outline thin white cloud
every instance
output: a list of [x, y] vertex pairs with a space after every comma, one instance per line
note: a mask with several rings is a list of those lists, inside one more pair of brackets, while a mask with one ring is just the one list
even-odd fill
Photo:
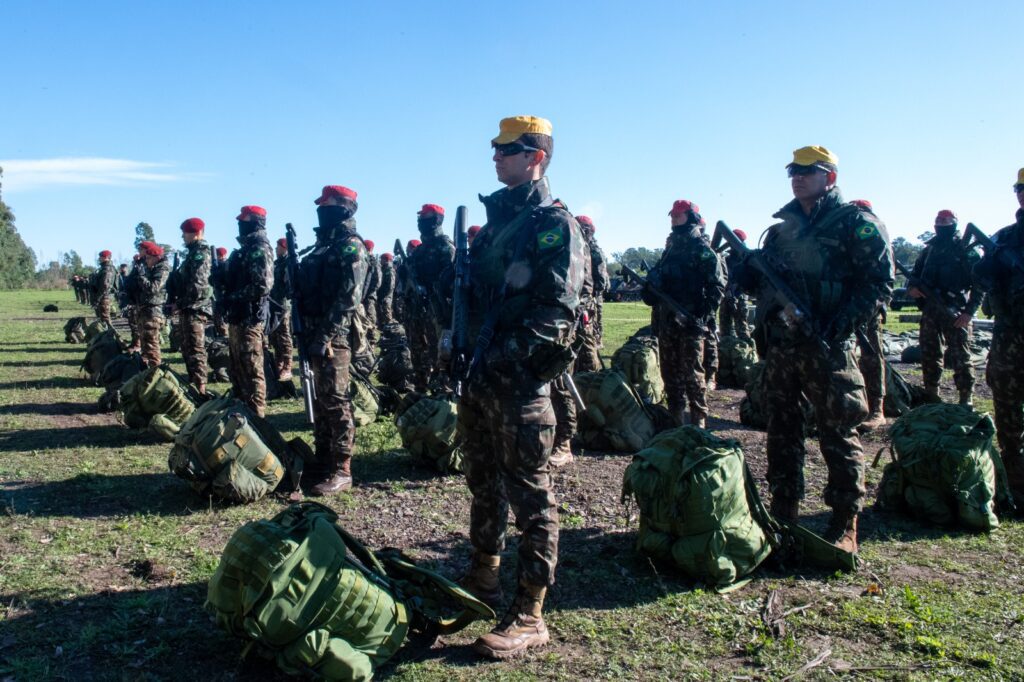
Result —
[[69, 158], [0, 160], [0, 166], [3, 170], [3, 188], [5, 192], [17, 192], [62, 185], [94, 185], [117, 186], [146, 185], [192, 180], [204, 177], [205, 174], [175, 172], [171, 163], [152, 162], [96, 157], [67, 157]]

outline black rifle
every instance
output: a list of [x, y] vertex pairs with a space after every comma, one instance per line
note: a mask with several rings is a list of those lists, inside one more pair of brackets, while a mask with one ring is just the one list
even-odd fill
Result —
[[403, 247], [402, 243], [400, 239], [396, 238], [394, 246], [394, 255], [399, 258], [404, 262], [406, 260], [407, 256]]
[[179, 280], [180, 274], [180, 262], [181, 258], [180, 251], [175, 250], [172, 268], [171, 272], [165, 284], [165, 289], [168, 296], [168, 302], [164, 307], [165, 313], [170, 313], [177, 300], [180, 290], [180, 284]]
[[780, 318], [787, 326], [799, 328], [805, 336], [820, 343], [825, 350], [829, 352], [829, 345], [822, 336], [810, 314], [810, 309], [784, 281], [760, 249], [750, 250], [723, 221], [718, 221], [714, 231], [711, 247], [717, 251], [723, 241], [743, 262], [748, 264], [763, 275], [769, 286], [771, 298], [782, 307]]
[[703, 320], [681, 306], [677, 301], [657, 287], [650, 283], [648, 279], [642, 276], [627, 265], [621, 264], [624, 279], [631, 279], [637, 284], [645, 288], [672, 311], [681, 323], [693, 325], [698, 329], [706, 332], [707, 328]]
[[[986, 257], [997, 258], [997, 254], [1001, 254], [1013, 270], [1024, 273], [1024, 262], [1015, 250], [1002, 247], [985, 234], [979, 227], [969, 222], [965, 230], [964, 243], [964, 248], [968, 249], [979, 246], [984, 250]], [[1014, 291], [1015, 295], [1021, 291]]]
[[292, 304], [291, 329], [293, 338], [298, 349], [300, 382], [307, 421], [311, 424], [315, 424], [314, 406], [315, 396], [315, 385], [313, 373], [306, 353], [302, 315], [300, 287], [298, 286], [299, 276], [298, 250], [296, 240], [296, 234], [292, 223], [286, 223], [286, 237], [288, 253], [286, 266], [288, 278], [288, 295]]
[[[453, 293], [450, 341], [450, 371], [456, 397], [461, 397], [462, 385], [467, 376], [470, 355], [468, 301], [470, 282], [470, 259], [466, 226], [468, 212], [466, 206], [459, 206], [456, 211], [454, 230], [455, 252], [455, 276]], [[396, 250], [402, 245], [396, 241]]]
[[941, 295], [933, 289], [914, 278], [910, 269], [909, 269], [897, 259], [894, 258], [894, 263], [897, 270], [907, 278], [907, 287], [908, 291], [912, 288], [916, 289], [923, 295], [925, 308], [932, 310], [939, 318], [951, 318], [954, 320], [959, 317], [960, 313], [955, 307], [944, 305]]

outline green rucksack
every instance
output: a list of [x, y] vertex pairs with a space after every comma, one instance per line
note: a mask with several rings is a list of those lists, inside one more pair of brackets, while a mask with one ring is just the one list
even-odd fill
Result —
[[98, 384], [104, 367], [116, 356], [124, 354], [126, 347], [114, 329], [108, 328], [107, 330], [92, 339], [88, 344], [87, 350], [81, 368], [88, 374], [90, 379], [94, 384]]
[[363, 426], [373, 423], [379, 415], [380, 407], [373, 387], [355, 371], [351, 372], [349, 389], [353, 420], [356, 426]]
[[439, 575], [418, 567], [393, 549], [374, 554], [343, 529], [334, 511], [320, 504], [304, 502], [289, 507], [271, 519], [251, 522], [236, 531], [227, 544], [209, 585], [206, 608], [225, 631], [248, 642], [243, 655], [253, 650], [264, 658], [273, 660], [284, 673], [330, 680], [371, 680], [374, 670], [394, 655], [409, 635], [454, 634], [476, 620], [494, 618], [493, 611], [458, 586]]
[[621, 372], [611, 369], [576, 375], [575, 382], [586, 406], [578, 419], [578, 436], [584, 447], [597, 450], [624, 452], [636, 452], [645, 446], [658, 430], [652, 414], [647, 411], [639, 395]]
[[657, 337], [653, 333], [649, 325], [637, 331], [629, 340], [613, 354], [610, 367], [621, 372], [643, 402], [649, 404], [659, 404], [664, 398], [664, 384], [660, 370], [660, 362]]
[[101, 412], [112, 412], [120, 408], [121, 402], [121, 388], [127, 381], [146, 368], [140, 354], [136, 353], [123, 353], [113, 357], [104, 367], [100, 374], [98, 382], [105, 390], [104, 394], [98, 399], [98, 406]]
[[396, 426], [402, 441], [402, 445], [417, 462], [428, 465], [443, 473], [464, 472], [462, 453], [456, 427], [457, 423], [457, 407], [455, 403], [447, 400], [427, 397], [417, 393], [411, 393], [404, 398], [396, 414]]
[[660, 559], [671, 560], [688, 576], [721, 588], [731, 585], [754, 570], [772, 551], [769, 537], [753, 515], [754, 504], [747, 491], [754, 489], [738, 441], [721, 439], [690, 425], [660, 433], [642, 450], [636, 454], [624, 474], [622, 499], [635, 498], [641, 514], [637, 546], [638, 551]]
[[97, 337], [112, 329], [111, 325], [99, 319], [96, 319], [85, 327], [85, 341], [88, 345]]
[[758, 361], [757, 352], [752, 340], [739, 338], [734, 336], [722, 336], [719, 341], [719, 366], [716, 379], [718, 387], [737, 389], [743, 389], [751, 377], [752, 372]]
[[191, 386], [166, 365], [151, 367], [129, 379], [121, 388], [121, 395], [123, 419], [126, 426], [137, 429], [149, 427], [152, 431], [168, 442], [172, 441], [183, 423], [192, 415], [200, 398]]
[[295, 456], [289, 443], [269, 423], [253, 414], [242, 402], [230, 396], [208, 400], [191, 414], [174, 437], [174, 444], [168, 459], [169, 470], [190, 483], [198, 494], [211, 494], [221, 499], [239, 503], [253, 502], [274, 491], [284, 478], [286, 470], [282, 460], [291, 461]]
[[[740, 420], [743, 425], [760, 430], [766, 430], [768, 417], [767, 412], [767, 388], [764, 376], [765, 362], [759, 361], [751, 368], [750, 377], [745, 386], [745, 396], [741, 402], [739, 412]], [[804, 435], [809, 436], [816, 432], [815, 414], [814, 409], [809, 400], [801, 394], [800, 401], [804, 417]]]
[[86, 317], [72, 317], [65, 323], [64, 328], [65, 338], [66, 342], [74, 344], [85, 342], [86, 322]]
[[951, 525], [957, 522], [976, 530], [990, 531], [998, 527], [996, 504], [1012, 507], [1013, 501], [1008, 489], [1002, 461], [993, 443], [995, 429], [991, 418], [965, 406], [945, 404], [931, 404], [915, 408], [898, 419], [890, 429], [892, 462], [886, 465], [877, 495], [877, 506], [884, 510], [905, 511], [924, 521], [939, 525]]

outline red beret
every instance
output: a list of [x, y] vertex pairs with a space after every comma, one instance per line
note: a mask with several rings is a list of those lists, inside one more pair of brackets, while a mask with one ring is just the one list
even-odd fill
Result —
[[142, 241], [139, 245], [139, 250], [143, 252], [144, 255], [149, 256], [158, 257], [162, 256], [164, 252], [162, 247], [151, 241]]
[[747, 239], [747, 234], [741, 229], [735, 229], [734, 233], [740, 240], [745, 242]]
[[180, 228], [183, 233], [189, 233], [194, 234], [204, 230], [205, 228], [205, 222], [199, 218], [189, 218], [181, 224]]
[[935, 221], [935, 225], [940, 225], [957, 224], [958, 220], [956, 215], [952, 210], [945, 209], [938, 212]]
[[385, 253], [381, 255], [381, 259], [384, 261], [391, 262], [393, 259], [393, 255], [390, 253]]
[[444, 216], [445, 212], [443, 207], [433, 204], [424, 204], [421, 209], [418, 213], [418, 215], [423, 216], [434, 214]]
[[372, 240], [364, 240], [365, 245], [368, 251], [372, 252], [374, 248], [375, 244]]
[[277, 246], [283, 248], [287, 249], [287, 238], [282, 237], [277, 240]]
[[216, 249], [216, 253], [218, 257], [222, 257], [227, 256], [229, 250], [225, 247], [217, 247]]
[[687, 212], [695, 214], [699, 214], [699, 206], [687, 200], [676, 200], [674, 203], [668, 215], [673, 216], [680, 215]]
[[247, 220], [252, 217], [261, 218], [265, 219], [267, 214], [266, 210], [259, 206], [252, 205], [242, 206], [240, 214], [235, 219], [240, 221]]
[[407, 246], [407, 250], [411, 250], [416, 248], [421, 245], [421, 240], [413, 239], [408, 242]]
[[576, 217], [578, 224], [585, 225], [593, 229], [594, 225], [592, 219], [585, 215], [581, 215]]
[[330, 198], [351, 200], [356, 202], [357, 194], [353, 189], [338, 185], [323, 187], [321, 196], [315, 200], [315, 205], [320, 205]]
[[474, 236], [480, 232], [482, 228], [480, 227], [482, 226], [472, 226], [468, 229], [467, 234], [469, 236]]
[[870, 201], [865, 199], [858, 199], [850, 201], [850, 203], [861, 208], [868, 210], [873, 210], [873, 207]]
[[110, 259], [112, 254], [111, 255], [111, 251], [107, 250], [103, 250], [99, 253], [99, 257], [102, 259]]

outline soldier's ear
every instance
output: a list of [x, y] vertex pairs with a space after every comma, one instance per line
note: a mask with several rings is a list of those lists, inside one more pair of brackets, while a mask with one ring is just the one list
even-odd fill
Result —
[[543, 150], [538, 150], [533, 153], [533, 158], [530, 164], [531, 167], [536, 166], [541, 166], [546, 158], [548, 154]]

